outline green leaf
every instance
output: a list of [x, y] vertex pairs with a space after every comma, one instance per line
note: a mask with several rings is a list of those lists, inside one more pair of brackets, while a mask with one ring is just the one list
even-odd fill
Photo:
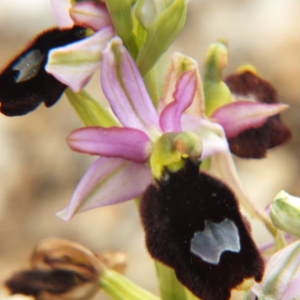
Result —
[[71, 104], [83, 122], [87, 126], [96, 126], [107, 127], [118, 126], [118, 123], [113, 116], [107, 109], [100, 105], [100, 103], [92, 98], [89, 94], [84, 91], [80, 91], [79, 93], [74, 93], [71, 89], [67, 89], [66, 94]]

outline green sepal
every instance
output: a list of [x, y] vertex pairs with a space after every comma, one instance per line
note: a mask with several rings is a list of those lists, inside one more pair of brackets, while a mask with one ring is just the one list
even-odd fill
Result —
[[134, 25], [135, 27], [132, 11], [134, 5], [137, 0], [105, 0], [106, 5], [108, 9], [118, 36], [120, 36], [129, 51], [133, 57], [136, 57], [138, 49], [135, 39], [134, 30]]
[[74, 93], [71, 89], [67, 89], [66, 94], [68, 98], [70, 103], [78, 114], [80, 118], [86, 126], [98, 126], [105, 127], [120, 126], [116, 120], [113, 116], [108, 109], [104, 108], [99, 102], [95, 100], [86, 92], [82, 90], [78, 93]]
[[147, 36], [145, 42], [143, 46], [140, 50], [137, 59], [137, 64], [142, 74], [144, 75], [151, 69], [162, 54], [167, 50], [170, 45], [174, 40], [185, 24], [187, 11], [187, 0], [174, 0], [168, 7], [159, 14], [155, 20], [147, 29]]
[[227, 48], [225, 44], [221, 42], [218, 42], [211, 45], [208, 50], [205, 63], [204, 91], [205, 97], [205, 103], [206, 113], [209, 117], [217, 108], [231, 102], [232, 102], [232, 96], [229, 88], [222, 79], [222, 74], [223, 70], [227, 64], [228, 58], [228, 53]]

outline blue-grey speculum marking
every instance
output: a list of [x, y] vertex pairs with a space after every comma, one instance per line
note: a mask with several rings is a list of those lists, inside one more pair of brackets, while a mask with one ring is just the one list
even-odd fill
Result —
[[19, 83], [24, 82], [33, 78], [37, 75], [40, 70], [41, 64], [44, 58], [44, 56], [41, 52], [40, 50], [36, 49], [30, 51], [20, 58], [14, 65], [12, 69], [19, 72], [16, 78], [16, 83]]
[[226, 218], [222, 222], [218, 223], [206, 220], [204, 230], [195, 232], [191, 240], [190, 250], [193, 254], [202, 259], [202, 260], [211, 264], [217, 265], [220, 261], [221, 256], [223, 252], [229, 251], [238, 253], [241, 249], [240, 240], [238, 229], [234, 222]]

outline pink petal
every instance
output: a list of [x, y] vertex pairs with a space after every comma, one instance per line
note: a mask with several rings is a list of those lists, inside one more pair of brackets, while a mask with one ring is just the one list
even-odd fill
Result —
[[151, 182], [151, 173], [149, 167], [143, 164], [138, 164], [120, 159], [112, 158], [100, 158], [90, 167], [81, 180], [74, 193], [69, 205], [63, 210], [58, 213], [58, 216], [65, 220], [70, 220], [75, 213], [81, 212], [98, 207], [110, 205], [130, 200], [141, 195]]
[[158, 127], [158, 116], [147, 91], [144, 83], [135, 63], [119, 38], [115, 38], [103, 52], [103, 57], [101, 69], [101, 82], [104, 93], [109, 101], [112, 109], [122, 124], [127, 127], [137, 128], [144, 131], [153, 127]]
[[182, 117], [182, 125], [183, 131], [188, 131], [193, 132], [197, 134], [201, 142], [202, 146], [201, 160], [214, 156], [220, 153], [228, 152], [229, 149], [226, 137], [223, 128], [218, 124], [208, 119], [194, 116], [190, 114], [184, 114]]
[[98, 31], [104, 27], [108, 26], [112, 26], [112, 22], [109, 14], [106, 7], [103, 3], [96, 3], [93, 1], [87, 1], [85, 2], [77, 3], [70, 9], [70, 14], [76, 25], [92, 28], [94, 31]]
[[248, 129], [261, 127], [265, 123], [269, 117], [276, 115], [289, 107], [287, 105], [278, 103], [274, 104], [270, 104], [248, 101], [238, 101], [223, 106], [216, 110], [212, 116], [218, 123], [222, 125], [225, 131], [228, 138], [232, 138], [236, 136], [243, 131]]
[[174, 97], [174, 101], [168, 104], [164, 109], [160, 115], [160, 126], [164, 132], [176, 131], [181, 131], [181, 118], [183, 113], [191, 104], [193, 100], [197, 87], [197, 76], [195, 71], [188, 71], [181, 76], [176, 85], [176, 89], [173, 96]]
[[103, 48], [105, 47], [108, 41], [112, 38], [114, 33], [112, 27], [108, 26], [93, 35], [82, 40], [62, 47], [55, 48], [49, 52], [48, 61], [46, 67], [46, 71], [51, 74], [57, 79], [68, 86], [72, 88], [73, 91], [77, 92], [82, 89], [99, 66]]
[[71, 1], [72, 0], [51, 0], [51, 3], [53, 10], [54, 15], [57, 23], [60, 28], [66, 28], [71, 27], [75, 24], [74, 23], [70, 15]]
[[109, 128], [93, 127], [87, 127], [73, 131], [68, 138], [68, 142], [71, 148], [76, 151], [108, 157], [116, 157], [138, 162], [145, 162], [149, 155], [148, 151], [149, 139], [143, 132], [135, 129], [114, 127]]

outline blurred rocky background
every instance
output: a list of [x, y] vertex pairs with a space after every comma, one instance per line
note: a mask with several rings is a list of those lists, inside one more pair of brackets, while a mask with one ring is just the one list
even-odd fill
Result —
[[[144, 248], [143, 235], [134, 203], [130, 203], [99, 209], [76, 216], [72, 221], [65, 223], [56, 217], [54, 213], [66, 205], [76, 184], [94, 158], [72, 152], [66, 145], [65, 138], [70, 131], [81, 126], [81, 122], [72, 110], [66, 98], [50, 109], [46, 109], [43, 105], [33, 113], [23, 117], [10, 118], [0, 115], [0, 281], [14, 271], [26, 266], [31, 250], [40, 239], [55, 236], [71, 239], [81, 243], [95, 251], [108, 250], [122, 250], [128, 254], [127, 276], [148, 289], [157, 291], [152, 264]], [[201, 66], [208, 45], [220, 38], [227, 40], [230, 52], [229, 65], [226, 71], [228, 74], [241, 64], [248, 63], [254, 64], [259, 72], [276, 86], [281, 100], [291, 105], [291, 109], [283, 114], [284, 121], [292, 128], [294, 139], [286, 146], [270, 151], [268, 157], [262, 160], [237, 160], [243, 182], [245, 187], [261, 208], [265, 207], [279, 190], [284, 189], [293, 194], [300, 196], [299, 176], [300, 172], [300, 8], [300, 2], [296, 0], [191, 0], [189, 4], [189, 13], [186, 27], [171, 50], [181, 51], [196, 58]], [[9, 60], [37, 33], [54, 25], [54, 20], [48, 0], [0, 0], [0, 68], [4, 67]], [[264, 232], [255, 237], [258, 242], [263, 243], [267, 238]], [[104, 295], [99, 295], [96, 299], [105, 299]], [[97, 87], [97, 80], [91, 87]]]

